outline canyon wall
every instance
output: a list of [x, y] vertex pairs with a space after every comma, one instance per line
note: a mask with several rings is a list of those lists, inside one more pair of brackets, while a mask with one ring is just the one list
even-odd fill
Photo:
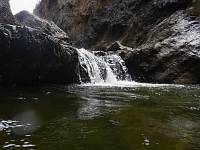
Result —
[[94, 49], [104, 49], [114, 41], [119, 41], [128, 46], [132, 47], [136, 47], [143, 44], [146, 40], [146, 36], [151, 29], [166, 18], [168, 17], [176, 11], [186, 9], [192, 3], [191, 0], [42, 0], [40, 4], [36, 8], [34, 12], [39, 16], [53, 21], [60, 27], [68, 33], [71, 38], [75, 42], [77, 46]]

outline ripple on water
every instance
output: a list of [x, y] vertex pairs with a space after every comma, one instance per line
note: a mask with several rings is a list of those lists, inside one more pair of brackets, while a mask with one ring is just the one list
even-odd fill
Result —
[[[31, 125], [32, 124], [24, 124], [19, 121], [11, 120], [4, 120], [0, 121], [0, 132], [5, 133], [7, 135], [8, 139], [9, 140], [5, 141], [1, 148], [6, 149], [12, 149], [19, 148], [17, 149], [24, 148], [31, 148], [35, 147], [35, 145], [30, 143], [28, 140], [27, 142], [28, 138], [28, 137], [32, 136], [28, 134], [24, 135], [21, 135], [25, 138], [19, 139], [12, 139], [13, 138], [13, 133], [15, 133], [14, 130], [21, 128], [21, 130], [22, 130]], [[12, 138], [10, 139], [8, 138]]]
[[0, 131], [4, 131], [11, 132], [11, 129], [22, 127], [25, 125], [20, 124], [20, 122], [12, 120], [6, 120], [8, 121], [4, 120], [3, 120], [1, 121], [0, 122]]
[[9, 149], [13, 148], [11, 149], [16, 148], [32, 148], [36, 146], [32, 144], [25, 144], [19, 145], [21, 144], [17, 144], [9, 143], [11, 144], [7, 144], [2, 147], [5, 149]]

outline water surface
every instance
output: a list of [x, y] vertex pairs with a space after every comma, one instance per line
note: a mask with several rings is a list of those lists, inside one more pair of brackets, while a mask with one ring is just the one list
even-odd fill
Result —
[[196, 150], [200, 149], [200, 86], [194, 86], [157, 85], [145, 84], [135, 84], [130, 85], [117, 83], [119, 85], [94, 85], [88, 84], [80, 86], [75, 85], [62, 87], [54, 86], [38, 88], [0, 89], [0, 149], [34, 149], [43, 150], [47, 149], [58, 150]]

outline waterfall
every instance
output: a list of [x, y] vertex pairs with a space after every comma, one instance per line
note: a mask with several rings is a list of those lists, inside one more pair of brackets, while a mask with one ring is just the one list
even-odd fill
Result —
[[96, 56], [92, 53], [82, 48], [83, 49], [77, 49], [79, 57], [80, 69], [79, 68], [80, 74], [80, 81], [83, 83], [89, 82], [93, 84], [98, 83], [116, 83], [119, 81], [131, 81], [131, 77], [130, 76], [127, 72], [127, 69], [124, 62], [120, 56], [114, 54], [110, 55], [102, 56]]

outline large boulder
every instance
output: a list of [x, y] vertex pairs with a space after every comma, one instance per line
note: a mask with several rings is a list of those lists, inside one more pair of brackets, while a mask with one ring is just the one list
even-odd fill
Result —
[[62, 29], [68, 34], [69, 34], [71, 39], [72, 35], [72, 32], [69, 32], [73, 29], [71, 28], [76, 28], [75, 24], [73, 24], [74, 16], [74, 0], [41, 0], [39, 4], [37, 5], [35, 10], [34, 11], [35, 14], [41, 18], [46, 18], [44, 19], [50, 20], [54, 22]]
[[27, 85], [50, 84], [59, 84], [74, 83], [79, 82], [78, 63], [78, 55], [76, 49], [68, 45], [63, 44], [60, 40], [54, 37], [44, 33], [39, 30], [28, 27], [16, 26], [0, 24], [0, 85]]
[[63, 40], [69, 40], [69, 38], [66, 33], [57, 26], [54, 22], [45, 20], [46, 19], [42, 19], [37, 16], [34, 16], [36, 15], [30, 13], [27, 11], [22, 11], [15, 15], [15, 16], [18, 22], [22, 25], [27, 26], [40, 30], [40, 31], [52, 36], [54, 36], [56, 38]]
[[192, 8], [187, 10], [179, 11], [173, 14], [168, 18], [163, 21], [154, 27], [149, 33], [146, 40], [144, 45], [135, 49], [127, 54], [126, 59], [126, 63], [128, 67], [130, 73], [135, 80], [146, 82], [169, 83], [200, 83], [200, 18], [198, 15], [194, 15]]
[[12, 15], [9, 3], [9, 0], [0, 0], [0, 23], [15, 24], [16, 24], [16, 21], [13, 15]]

